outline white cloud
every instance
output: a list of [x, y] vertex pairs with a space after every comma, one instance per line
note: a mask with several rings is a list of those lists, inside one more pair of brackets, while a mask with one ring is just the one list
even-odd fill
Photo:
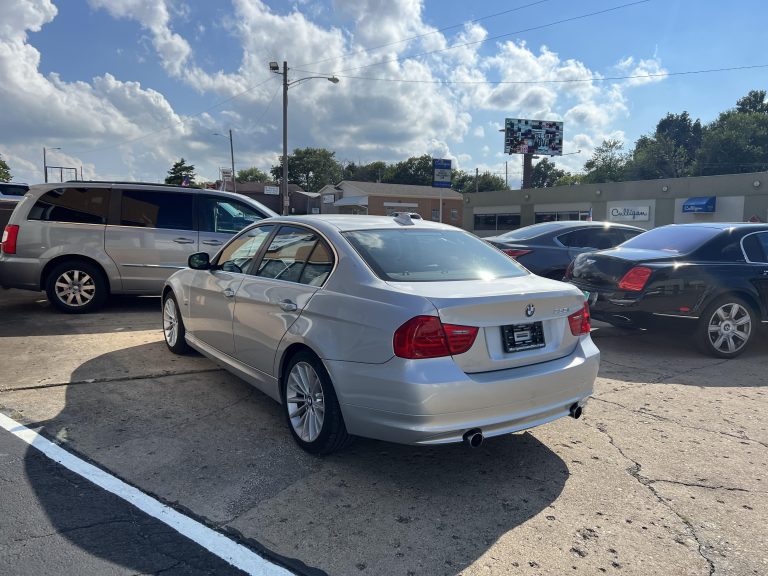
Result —
[[[48, 0], [0, 1], [0, 74], [9, 89], [0, 90], [0, 108], [15, 111], [2, 119], [2, 133], [20, 135], [1, 152], [32, 179], [42, 179], [37, 162], [31, 160], [41, 145], [62, 146], [62, 161], [84, 166], [86, 176], [158, 180], [180, 156], [195, 164], [201, 177], [216, 178], [218, 166], [228, 164], [228, 147], [210, 134], [234, 128], [237, 169], [254, 165], [268, 170], [281, 149], [280, 75], [270, 74], [266, 65], [272, 60], [289, 62], [291, 81], [307, 76], [339, 74], [339, 85], [313, 79], [291, 87], [289, 94], [289, 147], [320, 146], [336, 151], [338, 158], [353, 158], [356, 162], [393, 161], [427, 153], [453, 159], [471, 171], [479, 158], [499, 149], [501, 122], [487, 121], [487, 115], [564, 119], [569, 141], [587, 152], [616, 129], [617, 122], [627, 115], [626, 92], [649, 79], [610, 84], [599, 83], [600, 74], [577, 60], [565, 58], [544, 46], [534, 50], [524, 43], [506, 42], [488, 46], [478, 43], [489, 35], [481, 24], [469, 23], [455, 34], [440, 33], [425, 21], [422, 0], [332, 0], [335, 13], [322, 4], [300, 0], [278, 11], [262, 0], [233, 0], [222, 11], [221, 21], [182, 26], [195, 20], [195, 4], [178, 0], [88, 0], [91, 7], [118, 19], [129, 19], [140, 25], [138, 60], [158, 59], [173, 83], [204, 96], [208, 113], [186, 117], [177, 110], [191, 111], [189, 106], [114, 72], [72, 81], [40, 72], [40, 52], [28, 41], [28, 32], [37, 31], [57, 17], [57, 8]], [[204, 55], [196, 55], [184, 33], [194, 39], [225, 26], [239, 42], [241, 55], [224, 71]], [[639, 60], [629, 57], [615, 67], [633, 75], [663, 70], [659, 59]], [[507, 84], [487, 83], [496, 80], [569, 80], [578, 82]], [[414, 55], [460, 45], [456, 48], [415, 57]]]

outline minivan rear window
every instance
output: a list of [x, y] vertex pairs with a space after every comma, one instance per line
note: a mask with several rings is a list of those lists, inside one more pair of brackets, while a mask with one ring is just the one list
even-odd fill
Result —
[[460, 231], [420, 229], [413, 230], [395, 229], [381, 229], [345, 232], [345, 237], [380, 278], [390, 281], [411, 282], [433, 282], [475, 280], [487, 280], [523, 276], [529, 273], [509, 257], [478, 238]]
[[79, 223], [92, 224], [106, 224], [110, 197], [109, 190], [104, 188], [68, 187], [51, 190], [40, 197], [29, 212], [28, 219], [33, 220]]

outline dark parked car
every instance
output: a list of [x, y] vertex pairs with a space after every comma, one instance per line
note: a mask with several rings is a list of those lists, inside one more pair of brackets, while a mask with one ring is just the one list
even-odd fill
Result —
[[565, 278], [584, 291], [588, 299], [592, 317], [616, 325], [651, 327], [658, 325], [661, 318], [678, 318], [689, 323], [698, 345], [705, 353], [724, 358], [736, 357], [755, 339], [760, 323], [768, 323], [768, 224], [715, 223], [664, 226], [647, 232], [614, 249], [578, 255]]
[[584, 252], [612, 248], [646, 231], [640, 227], [604, 222], [580, 221], [558, 221], [531, 225], [497, 236], [483, 238], [514, 258], [535, 274], [558, 280], [562, 279], [569, 264], [577, 255]]
[[20, 183], [14, 183], [0, 182], [0, 229], [4, 229], [10, 217], [18, 202], [26, 193], [29, 189], [28, 185]]

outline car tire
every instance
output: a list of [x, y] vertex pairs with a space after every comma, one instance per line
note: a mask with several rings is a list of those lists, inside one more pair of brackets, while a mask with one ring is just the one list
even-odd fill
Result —
[[283, 411], [293, 438], [302, 449], [312, 454], [325, 455], [341, 450], [351, 444], [353, 437], [347, 433], [337, 398], [330, 378], [321, 361], [314, 354], [306, 349], [295, 354], [286, 365], [281, 385], [281, 396]]
[[45, 287], [47, 296], [52, 305], [60, 311], [73, 314], [81, 314], [93, 312], [104, 305], [108, 295], [108, 287], [106, 279], [102, 271], [98, 266], [82, 260], [69, 260], [56, 265], [47, 276]]
[[187, 354], [191, 350], [185, 339], [186, 331], [177, 301], [173, 293], [169, 292], [163, 299], [163, 331], [165, 342], [170, 351], [176, 354], [181, 355]]
[[696, 342], [701, 351], [708, 355], [723, 358], [733, 358], [743, 353], [753, 339], [758, 326], [757, 318], [751, 306], [740, 297], [733, 295], [726, 295], [718, 298], [707, 306], [699, 320], [696, 329]]

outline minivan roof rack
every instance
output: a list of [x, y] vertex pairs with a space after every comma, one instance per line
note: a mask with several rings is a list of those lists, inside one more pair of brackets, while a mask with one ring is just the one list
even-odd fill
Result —
[[[106, 181], [100, 180], [68, 180], [63, 183], [84, 183], [107, 184], [122, 184], [143, 185], [167, 187], [184, 187], [179, 184], [172, 184], [151, 182], [135, 181], [118, 181], [110, 180]], [[188, 188], [198, 189], [195, 187], [190, 187]]]

